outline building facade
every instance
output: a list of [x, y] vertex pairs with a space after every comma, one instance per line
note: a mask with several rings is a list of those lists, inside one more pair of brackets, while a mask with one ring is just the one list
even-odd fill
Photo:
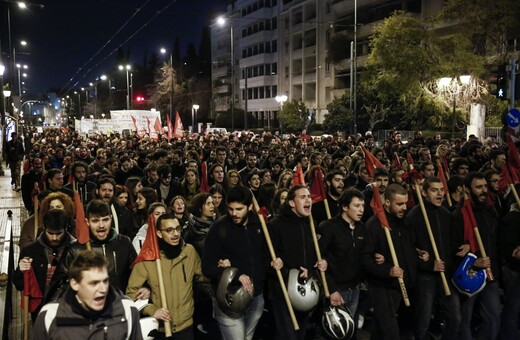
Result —
[[[212, 72], [213, 92], [212, 115], [229, 110], [233, 102], [235, 107], [251, 113], [256, 121], [248, 123], [248, 127], [275, 129], [279, 127], [277, 114], [281, 106], [276, 100], [276, 95], [287, 95], [288, 101], [303, 101], [309, 110], [309, 116], [314, 117], [317, 123], [322, 123], [328, 112], [326, 107], [334, 98], [349, 92], [351, 79], [351, 69], [357, 70], [357, 76], [363, 69], [363, 65], [369, 52], [369, 39], [375, 25], [397, 10], [405, 10], [425, 19], [442, 9], [443, 0], [238, 0], [230, 3], [224, 15], [227, 19], [224, 26], [216, 23], [211, 26], [212, 50]], [[333, 63], [329, 62], [327, 49], [331, 40], [341, 35], [345, 37], [342, 41], [356, 41], [356, 67], [349, 59], [352, 43], [345, 43], [345, 59]], [[357, 25], [355, 25], [355, 9], [357, 5]]]

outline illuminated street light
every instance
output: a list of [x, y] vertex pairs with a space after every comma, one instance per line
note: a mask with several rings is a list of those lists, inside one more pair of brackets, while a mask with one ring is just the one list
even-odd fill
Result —
[[[173, 97], [174, 87], [173, 60], [173, 53], [170, 53], [170, 61], [171, 75], [170, 94], [170, 119], [173, 120]], [[168, 51], [164, 48], [161, 48], [160, 51], [161, 54], [166, 54], [167, 52]]]
[[197, 104], [193, 104], [192, 107], [192, 133], [194, 133], [198, 132], [195, 121], [195, 117], [200, 106]]
[[457, 105], [457, 98], [462, 92], [463, 87], [471, 83], [471, 75], [462, 75], [454, 78], [446, 77], [440, 78], [438, 82], [438, 87], [442, 90], [446, 91], [452, 95], [453, 106], [452, 107], [452, 132], [451, 134], [453, 139], [455, 136], [455, 132], [457, 117], [456, 111]]
[[[234, 106], [235, 102], [234, 93], [234, 62], [235, 64], [234, 57], [234, 29], [232, 24], [230, 24], [230, 51], [231, 55], [230, 59], [231, 67], [231, 102], [230, 100], [231, 106], [231, 127], [232, 133], [234, 130]], [[217, 18], [217, 22], [222, 28], [226, 23], [226, 19], [222, 16]], [[247, 115], [247, 112], [244, 112], [244, 115]]]
[[127, 66], [120, 65], [118, 66], [119, 70], [126, 70], [126, 74], [127, 90], [127, 110], [131, 109], [130, 108], [130, 89], [129, 76], [129, 72], [131, 69], [131, 65], [125, 65]]

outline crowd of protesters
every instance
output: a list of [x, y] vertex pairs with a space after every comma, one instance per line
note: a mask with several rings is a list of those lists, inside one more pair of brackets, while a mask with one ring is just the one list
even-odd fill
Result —
[[[149, 303], [141, 312], [141, 317], [153, 317], [161, 323], [156, 338], [164, 338], [170, 327], [174, 339], [210, 338], [245, 339], [259, 338], [300, 339], [329, 335], [320, 329], [323, 306], [346, 306], [357, 328], [369, 333], [374, 339], [427, 338], [434, 335], [447, 339], [519, 339], [520, 293], [520, 210], [513, 185], [518, 182], [520, 143], [497, 143], [496, 138], [442, 139], [440, 134], [425, 139], [420, 131], [404, 142], [399, 131], [393, 131], [377, 146], [370, 132], [344, 137], [340, 135], [312, 137], [305, 132], [292, 136], [277, 133], [187, 134], [182, 138], [152, 140], [147, 136], [121, 134], [84, 136], [68, 129], [46, 129], [41, 133], [26, 131], [23, 139], [14, 134], [10, 147], [13, 190], [20, 190], [29, 217], [22, 227], [20, 260], [13, 283], [21, 291], [24, 287], [23, 273], [33, 267], [43, 298], [31, 315], [36, 321], [41, 307], [54, 299], [66, 303], [71, 290], [76, 291], [81, 307], [72, 304], [72, 310], [93, 322], [107, 313], [112, 289], [133, 299], [149, 299]], [[91, 304], [81, 300], [80, 280], [69, 269], [86, 245], [76, 241], [79, 223], [74, 198], [79, 195], [88, 227], [91, 248], [105, 257], [109, 290], [93, 298]], [[324, 276], [331, 296], [305, 311], [294, 311], [301, 330], [296, 332], [275, 272], [281, 271], [286, 283], [291, 269], [297, 269], [300, 278], [318, 280], [324, 297]], [[253, 296], [248, 308], [240, 316], [229, 314], [214, 296], [227, 267], [238, 267], [239, 282]], [[474, 253], [473, 272], [487, 272], [487, 283], [471, 294], [462, 294], [451, 280], [468, 253]], [[148, 260], [133, 264], [147, 240], [150, 216], [154, 217], [161, 254], [165, 293], [160, 291], [157, 267]], [[482, 240], [477, 242], [466, 226], [468, 205]], [[260, 219], [265, 219], [276, 257], [270, 256]], [[321, 180], [325, 194], [317, 198], [312, 188]], [[49, 334], [72, 325], [66, 323], [44, 330]], [[321, 258], [311, 233], [315, 224]], [[273, 326], [262, 327], [261, 317]], [[258, 202], [258, 213], [252, 202]]]

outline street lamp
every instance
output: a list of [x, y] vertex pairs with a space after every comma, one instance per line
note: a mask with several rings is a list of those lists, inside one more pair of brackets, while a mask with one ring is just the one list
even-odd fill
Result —
[[[171, 80], [170, 97], [170, 118], [173, 122], [173, 103], [174, 83], [174, 78], [173, 59], [173, 51], [170, 55]], [[168, 51], [164, 48], [161, 48], [160, 50], [161, 54], [166, 54], [167, 52]]]
[[129, 72], [131, 69], [131, 65], [125, 65], [127, 66], [119, 65], [119, 70], [126, 70], [126, 74], [127, 92], [127, 110], [131, 109], [130, 108], [130, 89], [129, 76]]
[[448, 77], [444, 77], [438, 80], [438, 87], [442, 90], [446, 91], [452, 95], [453, 106], [452, 107], [452, 128], [451, 137], [454, 138], [455, 136], [455, 132], [457, 116], [456, 114], [457, 102], [457, 96], [461, 95], [463, 88], [471, 82], [471, 75], [462, 75], [454, 78]]
[[[277, 95], [275, 98], [275, 99], [280, 106], [280, 110], [283, 109], [283, 106], [286, 101], [287, 101], [288, 97], [288, 96], [284, 94], [282, 95]], [[279, 118], [280, 128], [282, 131], [282, 123], [280, 119]]]
[[198, 132], [195, 121], [195, 117], [200, 106], [197, 104], [193, 104], [192, 107], [192, 133], [194, 133]]
[[103, 82], [104, 81], [108, 80], [109, 96], [109, 106], [108, 104], [109, 112], [111, 109], [112, 100], [111, 95], [112, 87], [111, 82], [111, 78], [106, 76], [107, 75], [101, 75], [100, 78]]
[[[232, 133], [234, 130], [234, 106], [235, 102], [234, 93], [234, 85], [235, 81], [234, 76], [234, 62], [235, 64], [234, 57], [234, 29], [232, 24], [230, 24], [230, 48], [231, 58], [230, 56], [231, 62], [231, 117], [231, 127]], [[217, 23], [222, 27], [225, 25], [226, 21], [224, 17], [220, 17], [217, 19]], [[247, 115], [246, 111], [244, 114]]]
[[21, 84], [22, 86], [21, 77], [21, 69], [27, 70], [28, 69], [28, 65], [26, 65], [16, 64], [17, 71], [18, 75], [18, 97], [19, 95], [21, 100], [22, 95]]
[[78, 102], [79, 108], [78, 110], [79, 116], [78, 118], [81, 118], [81, 96], [80, 92], [74, 91], [74, 94], [77, 94], [78, 98]]

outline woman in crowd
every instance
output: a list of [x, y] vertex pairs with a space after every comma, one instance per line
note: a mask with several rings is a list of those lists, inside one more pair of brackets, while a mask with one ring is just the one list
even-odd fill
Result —
[[154, 189], [150, 188], [143, 188], [138, 194], [137, 192], [136, 206], [134, 211], [134, 215], [137, 225], [140, 227], [147, 223], [148, 217], [148, 210], [151, 204], [157, 201], [157, 195]]
[[185, 172], [184, 178], [181, 183], [185, 193], [186, 200], [190, 201], [199, 191], [200, 187], [200, 182], [198, 174], [198, 171], [193, 169], [187, 169]]
[[137, 193], [141, 191], [143, 188], [143, 186], [139, 177], [132, 176], [127, 179], [125, 183], [125, 187], [129, 190], [129, 199], [134, 205], [137, 199]]
[[[146, 237], [148, 227], [148, 223], [145, 223], [139, 230], [132, 242], [133, 245], [136, 251], [138, 255], [140, 251]], [[153, 215], [156, 222], [161, 215], [166, 213], [167, 209], [166, 205], [161, 202], [155, 202], [150, 205], [148, 211], [148, 215]]]
[[278, 216], [280, 212], [280, 207], [285, 203], [288, 191], [288, 189], [286, 188], [279, 188], [276, 192], [273, 200], [272, 207], [272, 215], [274, 216]]
[[225, 214], [226, 214], [227, 206], [225, 200], [225, 193], [224, 189], [221, 185], [217, 184], [213, 184], [215, 185], [211, 186], [209, 192], [212, 198], [213, 198], [213, 202], [215, 210], [215, 218], [217, 218]]
[[242, 185], [242, 180], [240, 175], [238, 171], [234, 169], [230, 170], [226, 173], [226, 178], [227, 190], [228, 190], [233, 187], [238, 185]]
[[294, 175], [292, 170], [288, 169], [287, 169], [283, 171], [279, 178], [277, 188], [282, 188], [289, 189], [289, 188], [292, 184], [292, 180]]
[[116, 185], [115, 191], [114, 194], [115, 199], [115, 203], [119, 205], [120, 207], [132, 210], [134, 209], [134, 202], [131, 201], [131, 196], [127, 187], [120, 185]]
[[189, 221], [189, 213], [187, 209], [187, 201], [183, 196], [179, 195], [174, 197], [170, 203], [169, 208], [170, 210], [175, 216], [179, 221], [179, 223], [182, 229], [182, 233], [184, 236], [184, 231], [187, 230]]
[[217, 163], [214, 163], [210, 168], [208, 172], [208, 181], [210, 185], [217, 184], [219, 184], [223, 186], [225, 185], [224, 181], [225, 175], [223, 166]]

